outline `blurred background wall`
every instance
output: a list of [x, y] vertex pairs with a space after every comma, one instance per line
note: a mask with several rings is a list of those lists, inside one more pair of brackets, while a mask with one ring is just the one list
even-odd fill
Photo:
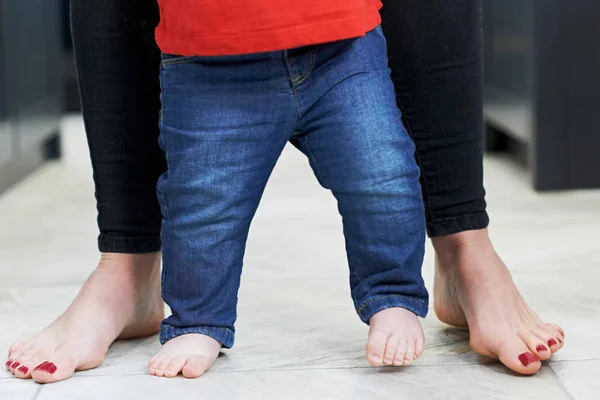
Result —
[[[600, 0], [483, 0], [486, 134], [483, 139], [486, 151], [507, 152], [530, 173], [532, 186], [539, 191], [591, 188], [600, 188], [600, 129], [597, 120], [600, 113], [600, 28]], [[68, 0], [0, 0], [0, 192], [11, 186], [46, 160], [60, 156], [59, 124], [62, 114], [69, 112], [80, 112], [76, 75], [69, 31]]]

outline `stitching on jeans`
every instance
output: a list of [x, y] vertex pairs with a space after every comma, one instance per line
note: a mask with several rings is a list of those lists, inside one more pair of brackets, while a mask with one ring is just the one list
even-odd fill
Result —
[[310, 53], [310, 62], [308, 70], [303, 74], [298, 77], [297, 77], [291, 82], [295, 85], [299, 85], [301, 84], [308, 79], [313, 71], [316, 60], [316, 55], [315, 50], [311, 50]]
[[417, 299], [415, 299], [399, 294], [391, 294], [389, 295], [383, 295], [375, 297], [367, 301], [361, 305], [357, 311], [360, 314], [365, 307], [369, 304], [377, 300], [385, 298], [398, 297], [403, 298], [412, 302], [415, 302], [419, 304], [428, 308], [429, 306], [428, 304], [421, 301]]
[[286, 65], [287, 70], [291, 85], [291, 90], [294, 97], [295, 98], [298, 110], [298, 114], [299, 118], [302, 118], [303, 114], [302, 113], [302, 107], [299, 95], [294, 85], [293, 78], [293, 76], [290, 63], [288, 59], [288, 53], [286, 49], [283, 53], [283, 58]]
[[421, 172], [425, 186], [425, 191], [427, 196], [426, 203], [427, 212], [432, 220], [436, 218], [433, 214], [431, 206], [431, 197], [429, 191], [427, 178], [421, 157], [418, 150], [408, 115], [405, 111], [401, 97], [404, 95], [401, 93], [396, 96], [397, 100], [398, 106], [401, 112], [405, 117], [406, 125], [405, 129], [406, 129], [413, 142], [415, 145], [415, 154], [418, 161], [419, 168]]
[[180, 57], [162, 60], [161, 62], [163, 67], [180, 64], [189, 63], [194, 61], [199, 58], [201, 57], [199, 56], [182, 56], [184, 57]]

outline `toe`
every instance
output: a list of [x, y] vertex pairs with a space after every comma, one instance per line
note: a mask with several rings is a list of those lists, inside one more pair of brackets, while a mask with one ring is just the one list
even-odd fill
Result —
[[503, 364], [515, 372], [526, 375], [531, 375], [536, 373], [541, 367], [541, 362], [529, 349], [523, 341], [516, 335], [512, 334], [505, 341], [502, 347], [498, 353], [498, 357]]
[[[9, 367], [10, 372], [14, 374], [14, 371], [21, 365], [20, 361], [13, 361], [11, 365]], [[22, 359], [21, 357], [17, 355], [15, 358], [16, 360], [20, 360]]]
[[418, 358], [423, 354], [424, 350], [424, 339], [420, 338], [416, 341], [415, 352], [415, 357]]
[[16, 369], [13, 372], [16, 377], [22, 379], [30, 379], [31, 377], [31, 373], [32, 367], [31, 369], [31, 364], [28, 360], [21, 365]]
[[519, 332], [519, 336], [528, 348], [531, 353], [537, 358], [541, 360], [546, 360], [550, 358], [552, 353], [550, 351], [545, 341], [537, 336], [534, 331], [529, 330], [525, 330], [527, 331]]
[[155, 371], [155, 375], [160, 377], [164, 376], [164, 374], [168, 366], [170, 365], [171, 361], [174, 357], [170, 355], [166, 356], [167, 357], [162, 358], [160, 362], [158, 363]]
[[546, 331], [552, 336], [555, 338], [561, 338], [561, 342], [564, 336], [564, 332], [558, 325], [550, 323], [543, 323], [539, 325], [537, 327]]
[[403, 365], [405, 357], [407, 350], [408, 344], [406, 340], [401, 340], [399, 343], [394, 362], [394, 365], [398, 366]]
[[156, 375], [156, 370], [157, 370], [160, 363], [166, 358], [168, 354], [163, 352], [158, 352], [160, 353], [156, 354], [150, 362], [148, 367], [150, 375]]
[[548, 329], [544, 326], [539, 326], [533, 330], [534, 334], [549, 347], [550, 351], [553, 353], [559, 350], [563, 345], [563, 341], [559, 337], [560, 333], [553, 329]]
[[189, 378], [196, 378], [202, 376], [211, 366], [214, 361], [202, 355], [196, 355], [189, 358], [182, 369], [182, 373], [184, 377]]
[[385, 353], [385, 350], [389, 335], [385, 332], [380, 330], [372, 329], [369, 332], [369, 334], [366, 352], [367, 352], [367, 359], [369, 363], [373, 366], [379, 366], [383, 365], [383, 357]]
[[384, 357], [383, 361], [385, 365], [392, 365], [394, 361], [399, 342], [398, 338], [397, 338], [393, 336], [388, 339], [388, 340], [386, 345]]
[[186, 357], [182, 355], [178, 355], [178, 356], [173, 357], [164, 372], [164, 376], [166, 377], [170, 377], [171, 378], [177, 376], [179, 373], [183, 368], [186, 362]]
[[563, 340], [564, 340], [566, 336], [564, 330], [559, 325], [552, 323], [548, 323], [548, 325], [552, 326], [558, 333], [560, 338]]
[[[65, 373], [61, 370], [60, 375], [58, 372], [59, 368], [55, 362], [49, 361], [44, 361], [35, 366], [31, 373], [32, 378], [39, 383], [48, 383], [58, 381], [57, 376], [62, 377]], [[69, 376], [73, 374], [74, 368], [73, 370]], [[65, 377], [61, 379], [65, 379]]]
[[416, 351], [415, 350], [416, 345], [416, 341], [409, 341], [407, 344], [407, 350], [404, 357], [404, 365], [407, 365], [413, 362], [416, 357], [415, 356]]
[[[40, 363], [33, 363], [33, 368], [31, 371], [31, 376], [37, 383], [48, 383], [60, 381], [71, 377], [78, 367], [77, 360], [73, 356], [71, 349], [64, 349], [58, 351], [50, 356]], [[32, 360], [36, 358], [33, 356]]]

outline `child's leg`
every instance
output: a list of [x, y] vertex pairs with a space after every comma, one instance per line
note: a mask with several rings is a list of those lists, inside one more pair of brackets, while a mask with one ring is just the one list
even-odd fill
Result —
[[160, 376], [176, 376], [181, 370], [186, 377], [196, 377], [205, 372], [215, 360], [222, 345], [227, 348], [233, 346], [238, 288], [248, 230], [268, 178], [295, 125], [294, 100], [289, 94], [289, 86], [285, 78], [285, 69], [280, 53], [271, 55], [209, 58], [190, 57], [163, 59], [161, 78], [162, 91], [161, 144], [166, 154], [168, 170], [160, 179], [158, 187], [163, 216], [162, 234], [163, 266], [162, 292], [165, 302], [171, 307], [172, 315], [162, 322], [160, 339], [164, 346], [149, 364], [150, 373]]
[[421, 274], [424, 252], [425, 224], [418, 168], [414, 156], [414, 146], [402, 124], [387, 64], [385, 41], [378, 28], [361, 39], [320, 46], [315, 49], [316, 65], [310, 77], [295, 89], [304, 108], [300, 131], [292, 140], [308, 157], [317, 177], [323, 186], [332, 190], [338, 201], [339, 210], [342, 216], [349, 264], [352, 295], [358, 313], [362, 320], [371, 324], [367, 358], [374, 365], [407, 363], [419, 356], [423, 349], [423, 334], [417, 316], [425, 317], [428, 309], [428, 295]]

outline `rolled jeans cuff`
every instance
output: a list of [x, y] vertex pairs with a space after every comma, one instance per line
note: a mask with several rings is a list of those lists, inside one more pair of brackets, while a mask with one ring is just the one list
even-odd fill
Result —
[[410, 311], [423, 318], [428, 314], [428, 304], [406, 296], [395, 294], [387, 294], [385, 295], [380, 295], [367, 300], [357, 307], [357, 312], [362, 321], [369, 324], [369, 321], [373, 315], [385, 309], [397, 307], [403, 308]]
[[161, 326], [159, 339], [161, 344], [163, 344], [172, 339], [185, 334], [201, 334], [212, 338], [221, 343], [223, 347], [229, 349], [234, 345], [234, 332], [228, 328], [205, 326], [197, 326], [181, 328], [166, 324], [163, 322]]

